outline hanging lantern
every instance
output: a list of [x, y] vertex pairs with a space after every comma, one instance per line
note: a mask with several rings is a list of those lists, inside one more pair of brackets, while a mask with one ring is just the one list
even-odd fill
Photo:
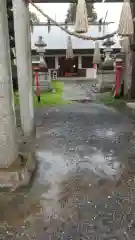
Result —
[[101, 61], [101, 57], [99, 45], [99, 42], [95, 42], [95, 46], [93, 58], [93, 63], [95, 64], [99, 64]]
[[78, 33], [84, 33], [88, 32], [88, 17], [86, 4], [85, 0], [78, 0], [78, 2], [76, 10], [76, 16], [75, 31]]
[[128, 0], [124, 0], [124, 2], [122, 8], [119, 24], [118, 29], [118, 35], [123, 36], [129, 36], [133, 35], [133, 22], [131, 9], [130, 5], [130, 1]]
[[67, 44], [66, 55], [66, 59], [70, 59], [74, 57], [72, 46], [72, 43], [71, 36], [68, 36], [67, 40]]

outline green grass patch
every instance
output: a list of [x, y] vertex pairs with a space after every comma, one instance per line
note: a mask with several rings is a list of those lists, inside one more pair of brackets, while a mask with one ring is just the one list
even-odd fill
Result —
[[[54, 90], [55, 88], [55, 92], [42, 92], [40, 95], [41, 102], [39, 103], [37, 100], [37, 98], [35, 94], [34, 95], [34, 105], [37, 106], [51, 105], [69, 104], [71, 103], [71, 101], [67, 101], [62, 99], [63, 91], [63, 83], [59, 82], [61, 81], [52, 81], [52, 86], [51, 86]], [[19, 103], [19, 94], [17, 93], [14, 94], [14, 99], [15, 105], [18, 105]]]
[[114, 98], [111, 93], [105, 93], [101, 94], [101, 95], [97, 97], [97, 103], [102, 103], [106, 105], [119, 106], [121, 106], [125, 104], [125, 103], [124, 99], [120, 98]]

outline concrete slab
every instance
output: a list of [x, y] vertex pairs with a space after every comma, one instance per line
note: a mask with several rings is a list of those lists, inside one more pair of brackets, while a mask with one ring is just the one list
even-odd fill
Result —
[[9, 168], [5, 169], [0, 169], [0, 188], [9, 188], [11, 192], [12, 191], [13, 191], [20, 187], [28, 185], [32, 176], [32, 175], [36, 168], [36, 161], [35, 154], [30, 152], [28, 153], [21, 153], [18, 158]]
[[78, 100], [88, 99], [90, 100], [95, 99], [95, 94], [93, 90], [95, 89], [96, 85], [96, 81], [91, 81], [93, 82], [87, 81], [88, 82], [84, 81], [86, 82], [69, 82], [71, 83], [64, 82], [64, 86], [63, 99], [65, 100], [69, 100], [73, 101]]

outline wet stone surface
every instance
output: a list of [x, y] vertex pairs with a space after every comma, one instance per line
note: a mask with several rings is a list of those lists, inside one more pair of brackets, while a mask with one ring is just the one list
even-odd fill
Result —
[[81, 81], [73, 82], [71, 83], [68, 79], [68, 81], [64, 83], [64, 87], [63, 98], [65, 100], [74, 100], [72, 101], [88, 100], [93, 101], [91, 100], [96, 100], [96, 92], [99, 91], [99, 86], [98, 88], [97, 81], [95, 80], [85, 81]]
[[135, 157], [134, 147], [135, 141], [135, 114], [125, 109], [120, 111], [100, 105], [90, 104], [75, 104], [42, 110], [38, 109], [36, 114], [37, 122], [37, 148], [38, 170], [31, 186], [15, 193], [0, 193], [0, 240], [6, 240], [14, 239], [65, 240], [114, 240], [135, 239]]

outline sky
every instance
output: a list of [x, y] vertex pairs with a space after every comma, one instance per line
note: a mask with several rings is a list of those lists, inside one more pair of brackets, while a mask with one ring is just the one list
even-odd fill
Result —
[[[104, 18], [107, 10], [108, 10], [107, 21], [115, 22], [115, 24], [110, 25], [110, 29], [113, 31], [116, 30], [119, 20], [122, 4], [120, 3], [95, 3], [94, 5], [98, 16], [98, 19], [102, 17]], [[69, 3], [40, 3], [42, 4], [37, 4], [39, 7], [51, 17], [60, 22], [64, 21], [67, 12], [68, 6], [69, 8]], [[45, 18], [32, 7], [34, 6], [30, 6], [30, 10], [37, 13], [41, 21], [45, 21]]]

